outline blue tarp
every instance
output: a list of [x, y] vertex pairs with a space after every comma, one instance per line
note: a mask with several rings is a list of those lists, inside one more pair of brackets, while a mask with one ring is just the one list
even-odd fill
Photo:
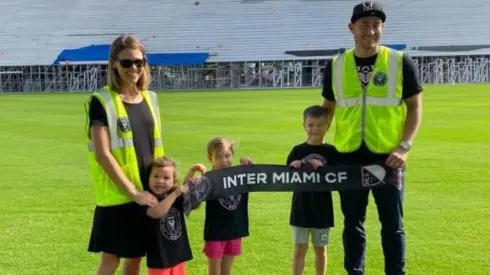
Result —
[[[95, 45], [74, 49], [66, 49], [62, 51], [54, 62], [54, 64], [59, 64], [63, 62], [107, 62], [109, 56], [110, 44], [102, 44], [100, 45]], [[148, 61], [150, 65], [203, 65], [209, 57], [209, 53], [205, 52], [193, 52], [189, 53], [147, 53]]]

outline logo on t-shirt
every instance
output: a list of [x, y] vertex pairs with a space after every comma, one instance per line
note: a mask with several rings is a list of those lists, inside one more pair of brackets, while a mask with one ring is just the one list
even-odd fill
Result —
[[160, 231], [163, 236], [168, 239], [174, 241], [178, 239], [182, 234], [182, 225], [180, 217], [180, 211], [175, 208], [171, 207], [173, 208], [170, 208], [166, 215], [160, 219]]
[[317, 160], [321, 161], [323, 166], [327, 165], [327, 160], [323, 156], [319, 154], [313, 153], [308, 155], [301, 160], [302, 163], [305, 164], [309, 162], [311, 160]]
[[241, 195], [238, 195], [234, 196], [230, 196], [222, 198], [221, 198], [218, 200], [221, 206], [230, 211], [232, 211], [236, 210], [240, 203], [241, 199]]
[[357, 70], [359, 79], [361, 82], [363, 88], [366, 88], [371, 78], [374, 65], [361, 65], [359, 66], [357, 66]]

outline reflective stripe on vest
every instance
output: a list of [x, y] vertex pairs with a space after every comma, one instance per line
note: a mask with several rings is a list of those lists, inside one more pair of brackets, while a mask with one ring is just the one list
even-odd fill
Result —
[[[401, 99], [393, 98], [385, 98], [371, 97], [367, 96], [366, 99], [366, 104], [372, 105], [385, 106], [399, 106], [403, 103]], [[343, 99], [341, 103], [337, 103], [336, 106], [339, 107], [347, 107], [358, 106], [362, 105], [362, 96], [354, 98]]]
[[[155, 118], [156, 116], [157, 121], [154, 122], [158, 127], [160, 130], [160, 134], [161, 132], [161, 119], [159, 109], [159, 107], [157, 103], [158, 102], [157, 98], [157, 94], [153, 92], [148, 92], [150, 97], [153, 109], [155, 113]], [[155, 145], [156, 146], [158, 141], [154, 141], [156, 142]], [[160, 145], [161, 145], [161, 141], [160, 139], [160, 144], [157, 144]]]

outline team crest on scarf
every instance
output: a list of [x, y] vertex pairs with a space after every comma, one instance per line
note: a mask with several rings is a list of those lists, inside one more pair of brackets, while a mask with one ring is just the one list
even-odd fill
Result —
[[206, 198], [210, 193], [212, 189], [212, 185], [209, 179], [205, 176], [200, 176], [195, 184], [190, 184], [189, 186], [192, 190], [192, 191], [195, 196], [197, 201], [200, 202], [205, 200]]
[[386, 176], [386, 171], [382, 166], [378, 165], [369, 165], [371, 166], [366, 166], [362, 167], [362, 186], [367, 187], [371, 187], [375, 186], [379, 184], [384, 184], [384, 180]]

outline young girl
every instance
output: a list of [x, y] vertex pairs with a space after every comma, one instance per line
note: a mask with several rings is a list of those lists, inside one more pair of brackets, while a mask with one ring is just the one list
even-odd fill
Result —
[[[241, 239], [249, 235], [248, 212], [248, 193], [245, 194], [207, 201], [206, 203], [204, 237], [205, 243], [204, 252], [208, 258], [208, 275], [230, 275], [233, 263], [235, 257], [241, 254]], [[212, 163], [212, 169], [219, 169], [232, 166], [234, 153], [233, 143], [227, 138], [217, 137], [208, 142], [207, 152], [209, 161]], [[243, 157], [239, 160], [241, 165], [245, 165], [252, 164], [252, 160], [247, 157]]]
[[[186, 271], [185, 262], [191, 260], [193, 257], [187, 234], [184, 212], [184, 197], [188, 190], [188, 185], [178, 185], [176, 166], [175, 162], [171, 159], [166, 157], [162, 157], [154, 160], [149, 167], [149, 182], [148, 187], [151, 193], [155, 195], [159, 203], [147, 209], [147, 215], [150, 217], [148, 226], [147, 239], [147, 266], [149, 275], [185, 275]], [[190, 182], [194, 184], [196, 180], [193, 176], [195, 172], [206, 173], [205, 165], [197, 164], [190, 168], [185, 179], [184, 183]]]

